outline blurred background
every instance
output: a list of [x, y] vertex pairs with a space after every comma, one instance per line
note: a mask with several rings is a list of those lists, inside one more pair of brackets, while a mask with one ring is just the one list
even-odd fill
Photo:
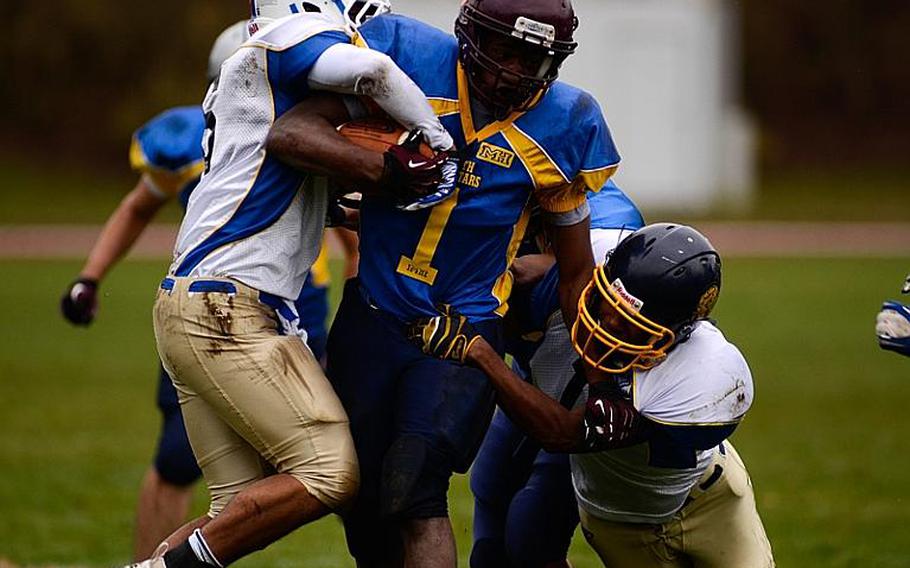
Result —
[[[910, 4], [904, 1], [812, 0], [576, 0], [581, 48], [564, 68], [564, 78], [597, 95], [624, 159], [618, 180], [650, 220], [687, 220], [706, 231], [726, 259], [725, 288], [717, 313], [723, 329], [750, 359], [757, 384], [756, 406], [734, 439], [752, 474], [760, 507], [780, 566], [908, 566], [906, 527], [910, 525], [910, 427], [906, 415], [910, 361], [877, 349], [871, 327], [882, 299], [896, 296], [910, 265], [910, 69], [907, 63]], [[128, 561], [135, 493], [158, 434], [154, 400], [156, 361], [149, 314], [155, 283], [164, 272], [180, 209], [170, 205], [131, 257], [106, 280], [98, 321], [88, 330], [70, 328], [58, 314], [58, 298], [76, 274], [101, 224], [136, 181], [127, 160], [131, 132], [163, 109], [201, 102], [210, 43], [223, 28], [247, 15], [244, 0], [168, 0], [125, 2], [7, 2], [5, 32], [0, 39], [0, 110], [0, 300], [6, 304], [0, 332], [0, 566], [30, 565], [107, 566]], [[336, 521], [329, 519], [240, 564], [246, 566], [350, 566]], [[458, 0], [393, 0], [396, 9], [451, 30]], [[463, 559], [469, 546], [471, 504], [463, 477], [453, 487], [453, 515]], [[599, 565], [579, 537], [571, 558], [578, 567]]]

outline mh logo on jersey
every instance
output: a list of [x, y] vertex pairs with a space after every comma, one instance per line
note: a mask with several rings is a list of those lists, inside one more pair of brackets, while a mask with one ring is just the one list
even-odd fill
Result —
[[483, 142], [480, 147], [477, 154], [477, 158], [481, 160], [507, 169], [511, 167], [515, 157], [514, 153], [504, 148]]

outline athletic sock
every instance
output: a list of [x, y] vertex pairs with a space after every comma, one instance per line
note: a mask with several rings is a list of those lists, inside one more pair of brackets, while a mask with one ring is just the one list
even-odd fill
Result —
[[185, 542], [164, 554], [164, 560], [167, 568], [210, 568], [212, 567], [223, 568], [222, 565], [212, 553], [199, 529], [197, 529], [186, 542]]
[[198, 559], [208, 565], [217, 567], [218, 568], [224, 568], [215, 556], [209, 547], [202, 534], [201, 529], [196, 529], [188, 539], [188, 543]]

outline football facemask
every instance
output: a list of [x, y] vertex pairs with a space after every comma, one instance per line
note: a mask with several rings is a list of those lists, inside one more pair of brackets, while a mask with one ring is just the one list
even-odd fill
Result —
[[259, 28], [275, 20], [289, 16], [293, 14], [320, 13], [328, 16], [340, 24], [346, 22], [344, 14], [346, 7], [341, 0], [306, 0], [300, 1], [278, 0], [250, 0], [252, 22]]
[[349, 25], [355, 28], [359, 27], [373, 17], [391, 12], [391, 7], [390, 0], [344, 0], [345, 9], [344, 14], [346, 20]]
[[649, 319], [640, 313], [643, 303], [627, 292], [618, 278], [611, 284], [604, 264], [595, 269], [594, 276], [582, 293], [578, 305], [578, 315], [572, 330], [572, 342], [575, 349], [585, 362], [598, 370], [615, 374], [624, 373], [632, 369], [647, 370], [664, 360], [667, 351], [675, 342], [674, 331]]

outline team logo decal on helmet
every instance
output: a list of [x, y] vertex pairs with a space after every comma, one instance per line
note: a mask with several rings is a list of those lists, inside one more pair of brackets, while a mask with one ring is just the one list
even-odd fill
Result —
[[696, 311], [696, 315], [697, 319], [703, 319], [707, 317], [713, 309], [719, 296], [719, 288], [716, 286], [711, 286], [703, 295], [699, 301]]
[[464, 0], [454, 29], [459, 41], [459, 55], [461, 63], [473, 88], [472, 93], [499, 115], [507, 114], [516, 110], [526, 110], [535, 104], [538, 97], [558, 76], [560, 65], [578, 48], [573, 36], [578, 23], [570, 0]]
[[632, 369], [646, 370], [661, 362], [672, 347], [689, 336], [696, 321], [707, 318], [718, 300], [721, 281], [721, 265], [719, 256], [707, 239], [691, 227], [664, 223], [644, 227], [619, 244], [604, 264], [595, 269], [594, 276], [579, 298], [577, 319], [572, 329], [572, 342], [579, 355], [591, 366], [610, 373], [624, 373]]

